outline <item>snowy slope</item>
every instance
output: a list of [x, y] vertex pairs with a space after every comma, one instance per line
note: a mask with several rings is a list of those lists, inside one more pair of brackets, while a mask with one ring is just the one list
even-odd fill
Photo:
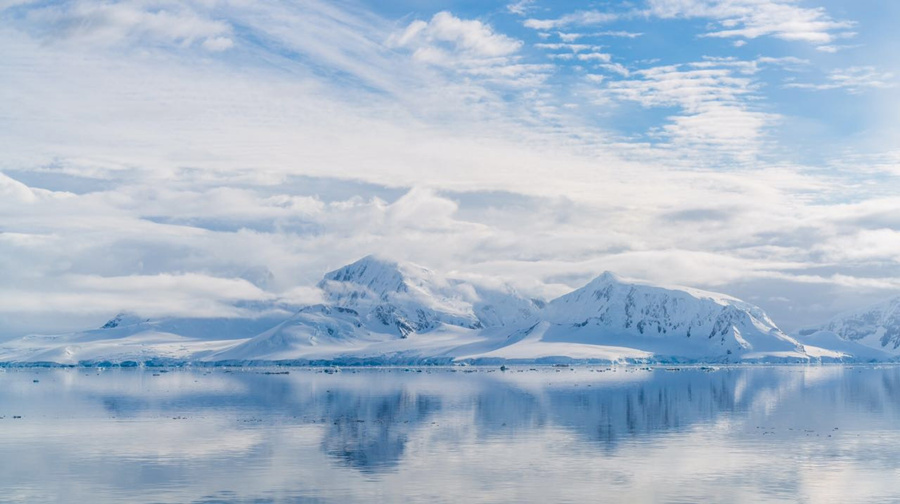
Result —
[[325, 305], [313, 305], [302, 309], [292, 317], [270, 329], [265, 331], [246, 341], [212, 355], [207, 359], [212, 361], [288, 360], [302, 358], [326, 358], [335, 354], [348, 353], [361, 350], [370, 344], [395, 338], [393, 334], [373, 332], [364, 327], [358, 313], [354, 309]]
[[900, 296], [893, 299], [862, 309], [839, 315], [821, 326], [800, 331], [798, 336], [802, 339], [810, 337], [821, 331], [832, 333], [842, 341], [879, 351], [892, 356], [900, 356]]
[[139, 362], [156, 359], [193, 360], [234, 345], [236, 341], [241, 341], [271, 327], [290, 315], [286, 311], [275, 309], [268, 309], [251, 318], [169, 318], [153, 319], [143, 318], [133, 314], [120, 313], [99, 328], [76, 333], [56, 335], [34, 335], [0, 344], [0, 362], [51, 362], [63, 364], [106, 361], [115, 362], [134, 361]]
[[534, 300], [525, 298], [518, 294], [513, 288], [506, 286], [501, 290], [491, 289], [481, 286], [470, 286], [474, 293], [473, 310], [481, 325], [485, 328], [520, 327], [536, 320], [542, 308]]
[[839, 360], [862, 361], [880, 361], [889, 360], [893, 355], [883, 350], [870, 347], [855, 341], [846, 340], [835, 333], [830, 331], [815, 331], [815, 332], [803, 335], [798, 335], [797, 339], [805, 345], [807, 352], [814, 356], [824, 356]]

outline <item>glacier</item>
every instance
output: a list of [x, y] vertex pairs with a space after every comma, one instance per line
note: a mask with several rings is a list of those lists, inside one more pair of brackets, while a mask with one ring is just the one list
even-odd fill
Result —
[[625, 280], [607, 271], [584, 286], [547, 303], [522, 296], [511, 287], [489, 287], [445, 276], [415, 264], [370, 256], [326, 274], [317, 287], [322, 291], [322, 303], [296, 307], [262, 303], [243, 318], [145, 318], [129, 313], [118, 314], [98, 329], [59, 335], [33, 335], [0, 344], [0, 363], [7, 365], [165, 365], [340, 364], [405, 365], [410, 364], [589, 363], [783, 363], [885, 361], [900, 357], [900, 298], [873, 308], [840, 317], [815, 328], [787, 335], [758, 307], [727, 295], [678, 286], [665, 286]]

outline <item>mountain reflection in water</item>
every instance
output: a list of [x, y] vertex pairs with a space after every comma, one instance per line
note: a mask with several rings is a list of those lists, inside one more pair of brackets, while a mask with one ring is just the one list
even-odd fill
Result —
[[574, 500], [606, 495], [612, 500], [888, 500], [900, 490], [895, 469], [900, 461], [900, 367], [758, 367], [707, 369], [573, 367], [512, 368], [504, 372], [489, 368], [347, 369], [337, 373], [316, 369], [265, 370], [7, 369], [0, 376], [0, 486], [7, 489], [0, 502], [101, 501], [284, 501], [457, 500], [514, 501]]

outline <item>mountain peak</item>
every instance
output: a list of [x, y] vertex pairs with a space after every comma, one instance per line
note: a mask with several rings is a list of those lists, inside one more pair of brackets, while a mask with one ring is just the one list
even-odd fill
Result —
[[114, 317], [106, 322], [100, 329], [113, 329], [118, 327], [131, 326], [143, 323], [148, 321], [148, 319], [142, 318], [133, 313], [127, 312], [120, 312]]
[[430, 270], [411, 263], [400, 263], [396, 261], [375, 255], [368, 255], [356, 261], [326, 274], [319, 286], [326, 287], [329, 282], [339, 282], [364, 287], [382, 296], [386, 294], [408, 292], [412, 284], [419, 284], [431, 279], [434, 275]]
[[369, 254], [348, 265], [344, 266], [344, 268], [360, 267], [371, 267], [373, 266], [378, 267], [399, 269], [399, 262], [388, 257], [377, 254]]
[[[326, 273], [325, 278], [330, 279], [341, 276], [346, 277], [359, 272], [370, 269], [377, 269], [385, 271], [392, 270], [399, 270], [399, 262], [378, 255], [370, 254], [330, 272]], [[336, 280], [339, 281], [347, 281], [345, 280]]]
[[624, 283], [622, 278], [618, 275], [612, 272], [607, 270], [602, 273], [594, 279], [591, 283], [601, 283], [605, 284], [616, 283]]
[[369, 255], [353, 263], [326, 274], [319, 286], [324, 292], [329, 304], [357, 310], [364, 321], [380, 331], [387, 327], [396, 329], [403, 338], [413, 332], [429, 331], [443, 323], [470, 328], [481, 327], [480, 323], [474, 314], [471, 301], [448, 280], [426, 268], [410, 263], [401, 263], [375, 256]]

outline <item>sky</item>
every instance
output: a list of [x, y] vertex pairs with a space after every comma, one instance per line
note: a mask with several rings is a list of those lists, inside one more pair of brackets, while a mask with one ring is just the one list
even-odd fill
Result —
[[0, 0], [0, 338], [95, 327], [122, 310], [149, 316], [241, 317], [253, 302], [314, 303], [322, 274], [371, 253], [412, 262], [473, 282], [510, 284], [526, 295], [551, 300], [609, 269], [625, 278], [718, 291], [758, 304], [787, 332], [820, 323], [837, 314], [900, 295], [900, 66], [897, 2], [814, 0], [453, 1], [77, 0], [66, 2]]

